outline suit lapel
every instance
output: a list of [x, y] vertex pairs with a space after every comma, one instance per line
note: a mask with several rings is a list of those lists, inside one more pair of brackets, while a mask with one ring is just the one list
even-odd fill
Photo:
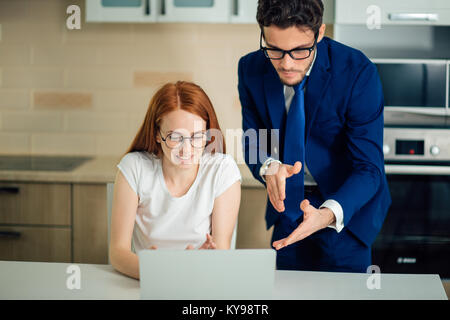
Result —
[[310, 74], [307, 85], [305, 95], [305, 109], [306, 131], [305, 139], [308, 141], [309, 134], [314, 122], [316, 114], [325, 93], [328, 87], [331, 76], [328, 70], [329, 68], [329, 60], [327, 46], [324, 39], [317, 46], [317, 56]]

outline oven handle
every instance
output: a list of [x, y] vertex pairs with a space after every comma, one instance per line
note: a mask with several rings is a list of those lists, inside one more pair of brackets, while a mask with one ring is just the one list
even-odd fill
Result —
[[415, 115], [421, 115], [435, 117], [444, 117], [448, 114], [447, 113], [445, 106], [438, 109], [432, 109], [428, 110], [413, 108], [415, 107], [410, 107], [386, 106], [386, 111], [393, 112], [398, 112]]
[[416, 165], [385, 165], [386, 174], [398, 174], [429, 175], [450, 175], [450, 166], [438, 166]]
[[438, 21], [439, 19], [439, 15], [435, 13], [389, 13], [388, 16], [389, 20], [394, 21]]

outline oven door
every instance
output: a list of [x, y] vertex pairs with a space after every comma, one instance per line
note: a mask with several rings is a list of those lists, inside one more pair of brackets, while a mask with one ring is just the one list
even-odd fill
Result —
[[382, 273], [399, 273], [420, 274], [425, 273], [438, 274], [443, 278], [450, 278], [450, 166], [442, 165], [431, 166], [423, 165], [386, 165], [386, 172], [392, 199], [392, 203], [382, 228], [373, 246], [373, 264], [378, 265]]

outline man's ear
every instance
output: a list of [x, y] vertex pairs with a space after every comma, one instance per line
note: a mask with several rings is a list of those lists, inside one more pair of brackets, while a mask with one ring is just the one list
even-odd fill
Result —
[[319, 33], [317, 43], [321, 41], [323, 38], [325, 34], [326, 27], [325, 23], [324, 25], [323, 23], [319, 29]]

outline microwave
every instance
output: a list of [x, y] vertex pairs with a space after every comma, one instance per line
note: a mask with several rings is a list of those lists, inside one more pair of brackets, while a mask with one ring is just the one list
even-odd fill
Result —
[[384, 110], [384, 120], [386, 126], [440, 127], [445, 128], [450, 126], [449, 94], [450, 88], [449, 78], [450, 66], [450, 60], [424, 59], [425, 60], [411, 59], [372, 59], [372, 62], [376, 65], [383, 89], [385, 109]]

